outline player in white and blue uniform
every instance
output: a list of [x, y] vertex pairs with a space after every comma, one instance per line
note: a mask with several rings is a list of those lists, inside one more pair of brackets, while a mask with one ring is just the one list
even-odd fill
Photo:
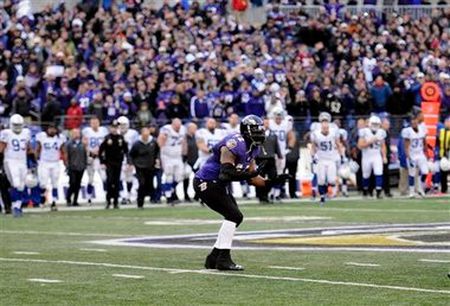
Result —
[[18, 217], [22, 215], [22, 201], [24, 197], [25, 186], [25, 182], [28, 171], [27, 158], [34, 156], [30, 146], [31, 135], [30, 130], [24, 127], [24, 118], [20, 115], [16, 114], [10, 117], [10, 128], [0, 131], [0, 163], [2, 163], [6, 174], [11, 186], [11, 199], [14, 216]]
[[403, 140], [404, 138], [405, 151], [407, 162], [409, 181], [410, 198], [415, 196], [415, 176], [418, 169], [420, 173], [420, 183], [417, 189], [420, 196], [424, 196], [424, 186], [426, 178], [429, 172], [428, 163], [426, 153], [426, 129], [420, 128], [417, 116], [416, 117], [411, 118], [411, 126], [404, 128], [401, 133]]
[[98, 172], [100, 177], [103, 182], [104, 188], [106, 191], [105, 185], [106, 179], [106, 175], [105, 171], [101, 166], [98, 154], [100, 145], [103, 141], [105, 137], [108, 133], [108, 130], [104, 127], [100, 126], [100, 120], [96, 117], [90, 118], [90, 126], [83, 129], [82, 134], [83, 138], [87, 144], [88, 150], [88, 165], [86, 170], [88, 175], [87, 196], [89, 204], [91, 203], [93, 196], [94, 189], [93, 185], [95, 172]]
[[[293, 125], [292, 121], [289, 116], [286, 116], [284, 109], [276, 109], [272, 111], [273, 115], [273, 118], [269, 119], [269, 130], [277, 136], [280, 151], [282, 158], [276, 158], [276, 166], [277, 174], [279, 175], [285, 172], [286, 164], [286, 155], [289, 149], [295, 145], [294, 135], [292, 131]], [[274, 186], [273, 191], [273, 197], [279, 201], [283, 186]]]
[[369, 127], [358, 130], [358, 146], [362, 153], [362, 164], [363, 186], [364, 197], [368, 195], [370, 179], [371, 174], [373, 173], [375, 177], [375, 183], [377, 198], [381, 198], [381, 194], [383, 182], [383, 162], [387, 162], [385, 138], [386, 138], [386, 132], [381, 127], [381, 119], [377, 116], [371, 116], [369, 119]]
[[165, 178], [165, 184], [163, 188], [165, 191], [168, 204], [176, 204], [179, 200], [176, 193], [176, 186], [184, 179], [184, 170], [183, 155], [186, 150], [185, 134], [186, 134], [185, 128], [182, 124], [181, 120], [177, 118], [173, 119], [171, 124], [166, 125], [161, 128], [158, 140], [158, 144], [160, 147], [160, 153], [161, 165]]
[[47, 127], [46, 132], [41, 132], [36, 135], [38, 164], [38, 171], [39, 185], [41, 189], [41, 204], [45, 204], [45, 195], [48, 185], [50, 184], [52, 192], [52, 200], [51, 209], [56, 211], [56, 200], [58, 197], [58, 186], [60, 174], [60, 162], [62, 154], [62, 147], [66, 140], [62, 134], [59, 134], [57, 128], [52, 124]]
[[[335, 125], [336, 124], [331, 122], [332, 118], [330, 114], [326, 112], [323, 112], [319, 114], [318, 121], [316, 122], [312, 122], [310, 126], [310, 135], [309, 139], [311, 140], [311, 135], [316, 131], [320, 131], [321, 129], [321, 122], [325, 121], [329, 122], [329, 130], [336, 130], [339, 128]], [[313, 177], [312, 178], [312, 196], [314, 200], [318, 192], [317, 173], [317, 161], [318, 161], [317, 157], [313, 154], [312, 155], [312, 161], [311, 168]]]
[[321, 122], [321, 129], [313, 131], [311, 135], [312, 151], [316, 164], [317, 164], [316, 168], [317, 182], [322, 205], [325, 201], [329, 185], [334, 189], [336, 185], [337, 167], [337, 163], [341, 158], [341, 152], [340, 136], [337, 129], [330, 129], [330, 122], [324, 118]]
[[212, 154], [211, 151], [214, 146], [225, 136], [224, 130], [217, 128], [217, 123], [215, 119], [209, 118], [206, 122], [206, 127], [200, 129], [196, 132], [196, 136], [197, 146], [199, 150], [199, 156], [197, 161], [194, 166], [194, 169], [198, 169], [201, 168]]
[[[348, 159], [346, 155], [347, 142], [348, 138], [348, 133], [346, 129], [341, 128], [341, 124], [339, 120], [335, 120], [334, 124], [335, 124], [337, 128], [337, 132], [339, 137], [340, 143], [342, 147], [343, 152], [341, 160], [338, 163], [338, 172], [340, 168], [340, 167], [344, 167], [349, 164], [348, 163]], [[347, 197], [348, 195], [348, 190], [347, 179], [343, 178], [342, 177], [341, 191], [343, 196]]]
[[[135, 170], [133, 166], [129, 164], [124, 160], [122, 168], [121, 179], [122, 177], [122, 183], [126, 184], [123, 189], [122, 198], [122, 204], [130, 204], [131, 202], [130, 197], [132, 189]], [[122, 116], [117, 119], [119, 126], [120, 132], [123, 136], [128, 145], [128, 150], [130, 151], [135, 142], [139, 139], [139, 133], [135, 130], [130, 128], [130, 123], [128, 117]]]

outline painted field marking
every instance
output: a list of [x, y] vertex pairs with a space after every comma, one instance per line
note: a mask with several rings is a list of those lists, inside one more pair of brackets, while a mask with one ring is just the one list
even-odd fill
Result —
[[93, 252], [107, 252], [107, 250], [106, 249], [90, 248], [81, 248], [78, 250], [82, 251]]
[[272, 269], [290, 270], [299, 270], [297, 271], [305, 270], [305, 268], [301, 267], [297, 267], [281, 266], [267, 266]]
[[76, 236], [97, 237], [121, 237], [125, 238], [130, 236], [118, 234], [91, 233], [85, 233], [63, 232], [58, 232], [36, 231], [31, 231], [27, 230], [23, 231], [5, 230], [0, 230], [0, 233], [11, 234], [19, 234], [44, 235], [65, 236]]
[[21, 255], [37, 255], [41, 254], [39, 252], [25, 251], [17, 251], [13, 252], [14, 254]]
[[381, 266], [379, 264], [365, 263], [350, 262], [346, 262], [345, 265], [355, 266], [366, 267], [377, 267]]
[[442, 260], [426, 259], [419, 259], [420, 262], [424, 262], [439, 263], [450, 263], [450, 260]]
[[60, 280], [50, 279], [34, 278], [33, 278], [31, 278], [27, 280], [33, 282], [48, 283], [59, 283], [63, 282]]
[[145, 277], [140, 275], [136, 275], [124, 274], [112, 274], [112, 276], [121, 278], [136, 279], [144, 279]]
[[163, 272], [169, 272], [167, 273], [178, 271], [186, 273], [223, 276], [232, 277], [254, 279], [277, 280], [310, 283], [314, 283], [332, 285], [337, 285], [355, 287], [363, 287], [381, 289], [386, 289], [402, 291], [408, 291], [430, 293], [436, 293], [450, 295], [450, 290], [427, 289], [425, 288], [410, 287], [385, 285], [366, 283], [339, 281], [335, 281], [320, 279], [298, 278], [292, 277], [272, 276], [268, 275], [246, 274], [213, 271], [205, 270], [201, 270], [179, 269], [129, 265], [97, 262], [85, 262], [61, 260], [28, 259], [14, 258], [4, 258], [0, 257], [0, 261], [11, 262], [47, 263], [56, 264], [76, 265], [81, 266], [90, 266], [105, 267], [127, 269], [152, 271]]

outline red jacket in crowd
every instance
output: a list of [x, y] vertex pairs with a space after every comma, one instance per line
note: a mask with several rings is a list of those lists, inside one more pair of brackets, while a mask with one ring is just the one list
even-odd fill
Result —
[[83, 119], [83, 113], [82, 108], [78, 105], [80, 104], [71, 104], [68, 109], [66, 113], [67, 117], [65, 121], [65, 125], [67, 129], [81, 128], [79, 127], [81, 126]]

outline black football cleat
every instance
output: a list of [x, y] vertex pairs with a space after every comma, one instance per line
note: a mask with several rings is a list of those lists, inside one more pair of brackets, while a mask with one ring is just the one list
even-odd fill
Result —
[[213, 248], [213, 249], [209, 255], [206, 258], [204, 266], [207, 269], [216, 269], [216, 266], [217, 258], [220, 252], [220, 250], [216, 248]]
[[234, 263], [231, 258], [230, 254], [230, 250], [219, 250], [219, 255], [218, 255], [215, 268], [218, 270], [225, 271], [242, 271], [244, 270], [243, 266]]

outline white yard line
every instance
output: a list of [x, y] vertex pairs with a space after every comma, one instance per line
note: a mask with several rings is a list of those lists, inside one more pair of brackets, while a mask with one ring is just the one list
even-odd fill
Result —
[[304, 270], [306, 269], [302, 267], [296, 267], [280, 266], [270, 266], [268, 267], [272, 269], [289, 270], [295, 270], [299, 271]]
[[34, 278], [33, 278], [31, 278], [27, 280], [33, 282], [48, 283], [59, 283], [63, 282], [60, 280], [50, 279]]
[[442, 260], [426, 259], [419, 259], [420, 262], [424, 262], [439, 263], [450, 263], [450, 260]]
[[145, 277], [140, 275], [136, 275], [122, 274], [112, 274], [112, 276], [121, 278], [136, 279], [144, 279]]
[[365, 263], [350, 262], [346, 262], [345, 265], [355, 266], [366, 267], [377, 267], [381, 266], [379, 264]]
[[313, 283], [332, 285], [337, 285], [355, 287], [362, 287], [393, 290], [443, 294], [450, 295], [450, 290], [445, 290], [431, 289], [412, 287], [396, 286], [354, 282], [339, 281], [335, 281], [319, 279], [300, 278], [276, 276], [251, 274], [245, 274], [229, 272], [219, 272], [212, 270], [201, 270], [179, 269], [142, 266], [138, 266], [122, 264], [105, 263], [97, 262], [85, 262], [61, 260], [26, 259], [16, 258], [0, 258], [0, 261], [9, 262], [47, 263], [56, 264], [61, 264], [83, 266], [91, 266], [115, 268], [164, 272], [178, 272], [197, 274], [212, 275], [232, 277], [240, 278], [257, 279], [271, 280]]
[[129, 237], [129, 235], [112, 234], [96, 233], [84, 233], [64, 232], [42, 231], [34, 231], [26, 230], [22, 231], [14, 230], [0, 230], [0, 233], [9, 234], [13, 234], [40, 235], [44, 235], [65, 236], [75, 236], [96, 237]]
[[17, 251], [13, 252], [14, 254], [21, 255], [37, 255], [41, 254], [39, 252], [25, 251]]
[[90, 248], [81, 248], [78, 250], [82, 251], [93, 252], [107, 252], [107, 250], [106, 249]]

